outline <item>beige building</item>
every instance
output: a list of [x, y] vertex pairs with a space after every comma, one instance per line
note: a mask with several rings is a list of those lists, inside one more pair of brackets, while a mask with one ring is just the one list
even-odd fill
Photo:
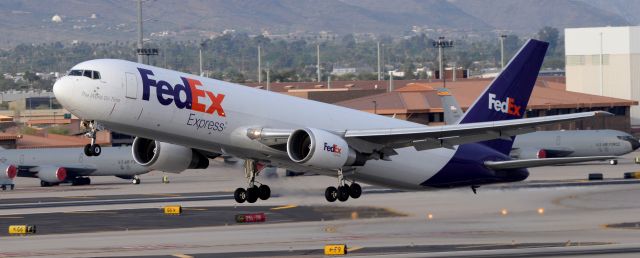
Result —
[[[604, 27], [582, 28], [565, 28], [566, 82], [566, 89], [570, 91], [637, 101], [640, 100], [640, 25], [631, 27]], [[640, 126], [640, 106], [631, 106], [630, 118], [632, 126]]]

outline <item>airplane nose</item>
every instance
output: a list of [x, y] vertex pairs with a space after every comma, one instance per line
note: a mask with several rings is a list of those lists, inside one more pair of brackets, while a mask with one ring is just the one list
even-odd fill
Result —
[[66, 79], [64, 77], [59, 79], [54, 83], [53, 88], [53, 92], [55, 97], [61, 105], [62, 104], [67, 110], [71, 111], [74, 109], [73, 108], [70, 104], [72, 95], [71, 97], [70, 91], [72, 90]]
[[630, 141], [632, 146], [632, 149], [635, 150], [639, 148], [640, 148], [640, 141], [636, 140], [638, 139], [634, 139]]

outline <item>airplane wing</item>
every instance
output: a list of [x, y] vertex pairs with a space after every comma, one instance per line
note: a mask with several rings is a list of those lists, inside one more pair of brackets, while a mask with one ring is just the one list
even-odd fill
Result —
[[[511, 140], [511, 136], [533, 132], [537, 126], [552, 124], [589, 118], [599, 116], [609, 116], [613, 114], [603, 111], [588, 112], [541, 117], [461, 124], [439, 126], [381, 129], [357, 129], [338, 132], [334, 131], [337, 135], [342, 135], [357, 149], [364, 152], [381, 151], [388, 155], [394, 155], [393, 149], [408, 147], [413, 147], [418, 151], [437, 148], [452, 148], [457, 145], [496, 139], [507, 139]], [[286, 142], [293, 129], [254, 128], [247, 131], [247, 137], [255, 139], [270, 147], [286, 151]]]
[[618, 159], [620, 157], [612, 156], [592, 156], [590, 157], [573, 157], [555, 158], [533, 159], [514, 160], [502, 161], [488, 161], [484, 162], [484, 165], [489, 168], [496, 170], [526, 168], [544, 166], [556, 165], [563, 164], [584, 162], [591, 161], [601, 161], [614, 159]]
[[520, 119], [450, 125], [427, 127], [383, 129], [349, 130], [345, 131], [345, 138], [358, 138], [370, 142], [382, 145], [393, 149], [412, 146], [417, 150], [424, 150], [436, 148], [451, 148], [456, 145], [496, 139], [511, 139], [508, 137], [535, 131], [535, 127], [539, 126], [589, 118], [599, 116], [610, 116], [613, 114], [602, 111], [595, 111], [593, 112], [587, 112], [545, 117], [526, 118]]

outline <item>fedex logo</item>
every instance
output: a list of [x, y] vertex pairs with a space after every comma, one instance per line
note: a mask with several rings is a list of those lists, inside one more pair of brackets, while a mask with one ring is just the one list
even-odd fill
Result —
[[[221, 105], [225, 96], [224, 94], [218, 94], [198, 88], [203, 84], [198, 80], [181, 77], [182, 84], [172, 85], [166, 81], [162, 80], [157, 81], [149, 77], [155, 74], [150, 70], [138, 68], [143, 84], [143, 100], [149, 101], [151, 87], [155, 87], [156, 96], [159, 103], [166, 106], [172, 104], [181, 109], [189, 109], [194, 111], [212, 114], [215, 112], [218, 116], [225, 117], [225, 112]], [[209, 106], [200, 102], [200, 98], [206, 98], [210, 100]], [[181, 93], [184, 93], [184, 100], [181, 96]]]
[[329, 144], [325, 142], [324, 145], [324, 150], [328, 152], [331, 152], [337, 154], [341, 154], [342, 149], [337, 145], [336, 144], [330, 145]]
[[509, 115], [516, 116], [521, 116], [520, 110], [521, 108], [522, 107], [515, 104], [515, 100], [512, 98], [507, 97], [506, 101], [502, 101], [497, 99], [495, 94], [489, 93], [488, 107], [490, 110], [494, 110], [500, 112], [505, 113]]

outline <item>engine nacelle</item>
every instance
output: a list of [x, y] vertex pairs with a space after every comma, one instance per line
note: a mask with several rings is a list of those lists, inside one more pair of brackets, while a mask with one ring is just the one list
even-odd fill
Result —
[[0, 178], [1, 180], [5, 180], [10, 179], [8, 180], [14, 179], [17, 175], [17, 167], [13, 165], [1, 164], [0, 165]]
[[521, 159], [543, 159], [548, 157], [548, 154], [546, 150], [542, 149], [528, 148], [523, 148], [525, 149], [521, 149], [513, 150], [510, 156], [514, 158]]
[[294, 131], [289, 137], [287, 143], [287, 152], [290, 159], [294, 162], [308, 166], [332, 170], [341, 168], [345, 166], [360, 166], [364, 165], [366, 158], [361, 154], [350, 148], [345, 139], [339, 136], [324, 130], [312, 128], [306, 128]]
[[65, 181], [67, 178], [67, 172], [65, 168], [61, 167], [41, 166], [37, 174], [38, 178], [43, 181], [49, 183], [59, 183]]
[[166, 143], [139, 137], [136, 137], [133, 142], [132, 151], [133, 159], [140, 165], [156, 170], [173, 173], [179, 173], [187, 169], [204, 169], [208, 167], [209, 163], [208, 158], [193, 149], [178, 145]]

